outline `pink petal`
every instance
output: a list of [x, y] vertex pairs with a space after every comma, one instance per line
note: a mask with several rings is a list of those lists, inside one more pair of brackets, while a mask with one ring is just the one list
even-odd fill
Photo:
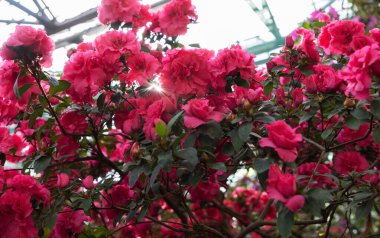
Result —
[[191, 116], [187, 116], [185, 115], [184, 119], [184, 123], [187, 128], [195, 128], [201, 125], [206, 123], [206, 122], [201, 120], [198, 118]]
[[260, 140], [259, 143], [260, 147], [269, 147], [276, 148], [277, 146], [268, 138], [264, 138]]
[[290, 211], [295, 212], [300, 209], [304, 207], [305, 199], [303, 195], [295, 195], [288, 200], [285, 205]]
[[276, 189], [275, 188], [267, 187], [267, 190], [268, 196], [270, 199], [274, 199], [276, 201], [286, 202], [286, 200], [284, 196]]
[[297, 149], [296, 148], [290, 149], [284, 149], [277, 147], [275, 148], [274, 148], [278, 154], [280, 158], [286, 162], [294, 162], [298, 155]]

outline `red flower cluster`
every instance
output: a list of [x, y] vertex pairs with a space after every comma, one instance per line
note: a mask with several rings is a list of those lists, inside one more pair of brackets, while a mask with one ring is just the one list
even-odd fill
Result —
[[40, 64], [46, 67], [50, 67], [52, 63], [52, 55], [54, 48], [54, 43], [52, 39], [48, 37], [45, 31], [41, 29], [36, 29], [30, 26], [16, 26], [15, 32], [11, 34], [7, 41], [4, 43], [0, 52], [0, 56], [5, 60], [17, 60], [22, 59], [26, 56], [30, 60], [36, 57], [40, 59]]
[[35, 181], [33, 177], [26, 175], [22, 175], [17, 172], [4, 170], [0, 165], [0, 191], [3, 190], [3, 186], [5, 183], [7, 188], [4, 193], [0, 193], [0, 236], [13, 238], [33, 238], [38, 235], [38, 231], [34, 225], [32, 214], [34, 210], [32, 204], [40, 204], [44, 207], [48, 206], [50, 202], [50, 192], [43, 186]]

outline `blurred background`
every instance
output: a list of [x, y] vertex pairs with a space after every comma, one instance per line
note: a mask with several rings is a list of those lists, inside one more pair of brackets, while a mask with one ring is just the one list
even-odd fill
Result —
[[[198, 43], [201, 47], [216, 50], [227, 47], [234, 43], [238, 42], [251, 53], [256, 54], [256, 64], [263, 64], [269, 59], [270, 53], [276, 51], [284, 42], [284, 37], [289, 34], [315, 11], [323, 9], [328, 12], [330, 7], [335, 8], [342, 18], [349, 18], [354, 15], [358, 15], [366, 19], [370, 16], [379, 16], [379, 0], [293, 0], [289, 1], [279, 0], [193, 0], [199, 17], [197, 24], [191, 24], [186, 35], [179, 38], [181, 43], [188, 44]], [[61, 71], [64, 64], [67, 60], [66, 53], [68, 49], [75, 47], [78, 43], [91, 41], [98, 35], [108, 29], [97, 21], [97, 7], [101, 0], [0, 0], [0, 43], [4, 42], [13, 31], [17, 24], [31, 25], [45, 29], [50, 36], [55, 40], [56, 48], [54, 53], [52, 71]], [[143, 0], [143, 4], [149, 4], [153, 10], [158, 10], [170, 0]]]

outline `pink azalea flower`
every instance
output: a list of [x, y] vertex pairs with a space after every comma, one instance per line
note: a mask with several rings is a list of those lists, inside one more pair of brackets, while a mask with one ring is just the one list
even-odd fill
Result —
[[302, 140], [302, 135], [297, 133], [296, 134], [296, 129], [292, 129], [288, 124], [281, 120], [277, 121], [265, 126], [268, 131], [268, 138], [264, 138], [259, 141], [259, 145], [262, 147], [272, 147], [278, 154], [280, 158], [287, 162], [292, 162], [296, 159], [298, 155], [297, 148]]
[[189, 128], [195, 128], [201, 125], [206, 123], [210, 120], [214, 120], [218, 122], [222, 121], [225, 115], [221, 112], [215, 111], [213, 107], [209, 105], [209, 101], [206, 99], [193, 99], [188, 102], [188, 104], [184, 105], [183, 108], [185, 110], [184, 121], [186, 127]]

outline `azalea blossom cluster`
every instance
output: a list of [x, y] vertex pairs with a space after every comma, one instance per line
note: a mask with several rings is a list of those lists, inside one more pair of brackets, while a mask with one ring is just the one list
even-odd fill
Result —
[[[379, 162], [380, 154], [380, 100], [379, 96], [380, 74], [380, 29], [372, 29], [366, 33], [364, 24], [355, 20], [340, 20], [335, 11], [313, 13], [311, 18], [288, 36], [281, 51], [262, 68], [255, 66], [254, 57], [237, 44], [217, 51], [180, 45], [176, 36], [186, 33], [188, 25], [197, 19], [196, 11], [190, 0], [173, 0], [156, 12], [136, 0], [103, 0], [98, 9], [99, 21], [114, 28], [100, 35], [92, 42], [82, 43], [68, 52], [68, 58], [61, 75], [50, 75], [46, 70], [51, 64], [54, 43], [44, 31], [27, 26], [18, 26], [1, 48], [0, 87], [0, 237], [164, 237], [263, 237], [288, 236], [292, 233], [335, 235], [344, 237], [348, 227], [358, 233], [375, 234], [378, 230], [379, 214], [370, 211], [378, 211], [380, 184]], [[366, 228], [352, 226], [352, 222], [366, 222]], [[333, 214], [346, 218], [344, 225]], [[242, 172], [247, 171], [247, 176], [237, 179]]]

